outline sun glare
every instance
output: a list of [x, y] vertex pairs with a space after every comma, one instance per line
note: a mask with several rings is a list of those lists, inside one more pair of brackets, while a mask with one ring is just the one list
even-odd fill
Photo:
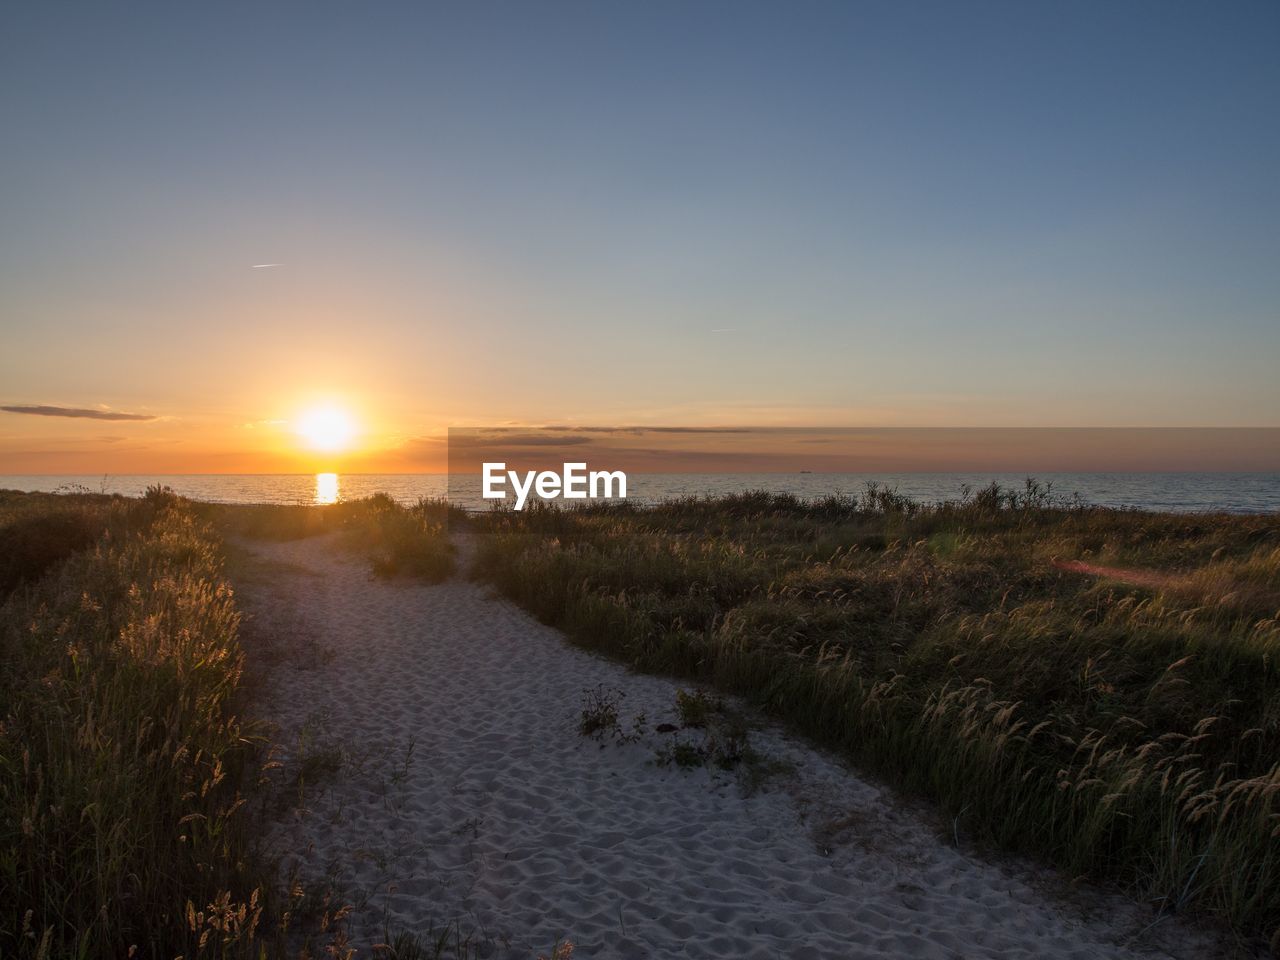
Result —
[[350, 444], [355, 434], [355, 422], [345, 411], [335, 408], [324, 408], [310, 411], [300, 417], [296, 424], [296, 432], [305, 439], [310, 447], [319, 451], [336, 452], [346, 449]]

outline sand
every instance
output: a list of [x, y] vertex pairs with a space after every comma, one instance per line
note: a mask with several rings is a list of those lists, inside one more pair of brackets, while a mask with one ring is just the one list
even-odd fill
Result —
[[[638, 674], [583, 651], [482, 586], [460, 579], [436, 586], [375, 580], [363, 560], [324, 538], [277, 544], [251, 544], [261, 573], [241, 584], [254, 666], [268, 677], [260, 699], [292, 772], [309, 756], [304, 784], [273, 830], [272, 843], [305, 882], [333, 882], [354, 905], [350, 934], [362, 957], [389, 932], [460, 932], [485, 956], [530, 958], [569, 938], [578, 958], [731, 958], [774, 957], [922, 958], [1087, 958], [1209, 955], [1208, 941], [1160, 922], [1116, 895], [1058, 891], [1067, 884], [1047, 871], [985, 860], [956, 846], [949, 825], [933, 822], [839, 761], [767, 725], [751, 734], [754, 747], [782, 772], [755, 791], [735, 772], [659, 765], [656, 750], [676, 735], [651, 729], [675, 718], [675, 682]], [[646, 713], [650, 733], [632, 744], [598, 743], [579, 734], [583, 691], [600, 685], [622, 691], [622, 720]]]

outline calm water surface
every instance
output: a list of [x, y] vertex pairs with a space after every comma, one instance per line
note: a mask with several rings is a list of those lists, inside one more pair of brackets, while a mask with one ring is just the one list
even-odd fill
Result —
[[[95, 476], [43, 475], [0, 475], [0, 489], [51, 491], [80, 489], [137, 495], [153, 484], [163, 484], [188, 497], [206, 501], [236, 503], [329, 503], [384, 492], [401, 501], [411, 502], [420, 497], [450, 497], [468, 509], [483, 508], [478, 477], [453, 477], [452, 492], [447, 474], [328, 474], [225, 475], [121, 475]], [[1054, 493], [1066, 496], [1079, 495], [1084, 501], [1105, 506], [1120, 506], [1163, 511], [1280, 512], [1280, 474], [1174, 473], [1060, 473], [1038, 475], [1041, 481], [1052, 482]], [[752, 489], [791, 493], [805, 498], [862, 492], [868, 482], [879, 483], [917, 500], [932, 501], [957, 498], [966, 484], [975, 489], [995, 481], [1006, 487], [1021, 487], [1026, 477], [1012, 474], [912, 473], [890, 474], [810, 473], [768, 473], [760, 474], [629, 474], [628, 499], [649, 502], [689, 495], [721, 494]]]

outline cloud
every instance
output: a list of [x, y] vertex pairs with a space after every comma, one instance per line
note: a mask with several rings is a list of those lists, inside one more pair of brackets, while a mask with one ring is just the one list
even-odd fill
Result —
[[[566, 432], [583, 433], [642, 435], [646, 433], [673, 434], [741, 434], [750, 433], [769, 428], [741, 427], [654, 426], [646, 425], [618, 426], [587, 426], [547, 425], [537, 429]], [[489, 428], [492, 433], [505, 428]]]
[[651, 433], [658, 434], [754, 434], [765, 428], [758, 428], [758, 426], [637, 426], [636, 430], [647, 430]]
[[78, 418], [108, 421], [132, 421], [145, 422], [158, 420], [158, 416], [92, 409], [63, 407], [49, 405], [0, 405], [0, 411], [12, 413], [51, 417]]
[[455, 446], [476, 448], [513, 447], [574, 446], [593, 443], [590, 437], [583, 436], [562, 436], [535, 434], [494, 434], [477, 436], [473, 435], [450, 433], [449, 443]]

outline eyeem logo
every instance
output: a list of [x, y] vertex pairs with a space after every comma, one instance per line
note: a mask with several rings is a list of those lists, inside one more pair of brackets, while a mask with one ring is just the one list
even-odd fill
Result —
[[580, 462], [563, 464], [562, 473], [551, 471], [528, 471], [522, 476], [516, 471], [507, 471], [505, 462], [484, 462], [483, 467], [483, 482], [482, 495], [484, 499], [506, 500], [507, 496], [506, 486], [509, 482], [515, 496], [514, 510], [523, 510], [531, 490], [541, 499], [554, 499], [561, 496], [567, 499], [601, 498], [605, 499], [626, 498], [627, 475], [621, 471], [587, 471], [587, 464]]

